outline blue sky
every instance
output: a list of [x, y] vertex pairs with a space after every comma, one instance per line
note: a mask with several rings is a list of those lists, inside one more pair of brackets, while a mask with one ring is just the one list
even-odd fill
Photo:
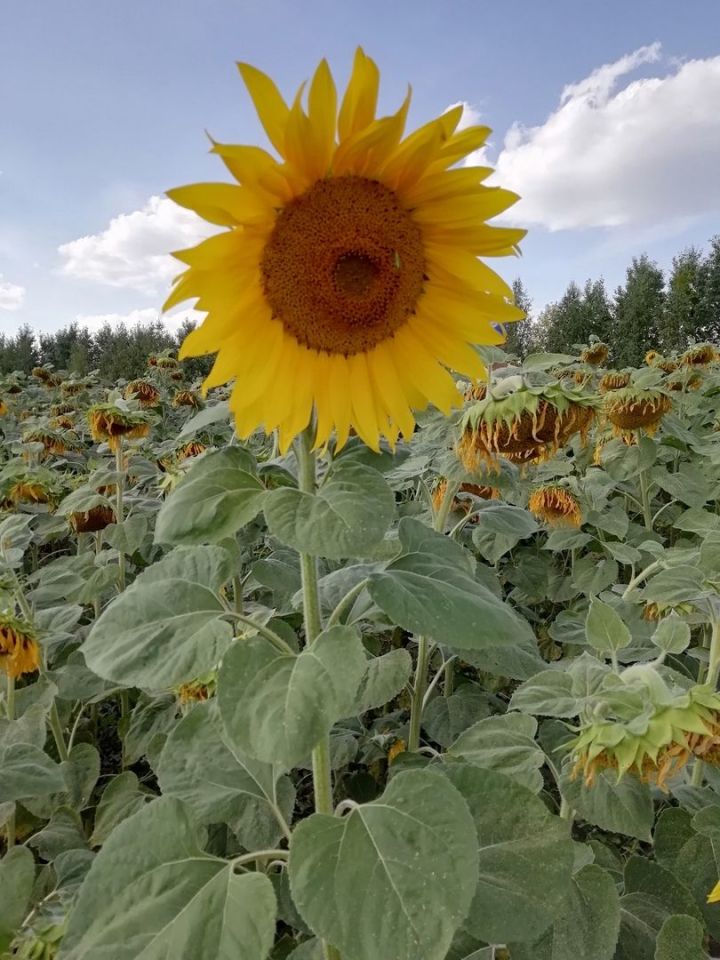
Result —
[[233, 62], [245, 59], [270, 73], [289, 96], [324, 55], [343, 83], [358, 42], [381, 66], [384, 106], [395, 106], [411, 81], [414, 93], [411, 124], [426, 120], [459, 100], [468, 103], [494, 131], [489, 155], [502, 182], [524, 195], [516, 218], [531, 227], [521, 260], [495, 263], [506, 277], [522, 276], [537, 306], [561, 295], [568, 281], [604, 275], [611, 288], [619, 282], [632, 255], [646, 251], [666, 266], [674, 253], [690, 243], [703, 244], [720, 228], [720, 5], [719, 0], [587, 0], [510, 0], [492, 4], [476, 0], [335, 0], [123, 0], [0, 0], [0, 331], [11, 332], [24, 322], [49, 330], [79, 318], [92, 327], [103, 317], [149, 320], [158, 309], [173, 271], [164, 254], [193, 238], [194, 225], [160, 198], [167, 188], [199, 179], [224, 179], [221, 163], [208, 154], [204, 130], [225, 141], [262, 143], [262, 135]]

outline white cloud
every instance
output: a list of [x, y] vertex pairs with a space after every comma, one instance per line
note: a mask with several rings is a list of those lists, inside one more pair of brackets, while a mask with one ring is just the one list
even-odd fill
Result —
[[25, 294], [25, 288], [21, 286], [2, 279], [2, 275], [0, 273], [0, 310], [14, 311], [19, 309], [23, 305]]
[[558, 107], [542, 125], [527, 128], [517, 123], [509, 130], [496, 163], [496, 182], [517, 191], [523, 199], [510, 211], [513, 221], [528, 225], [538, 224], [554, 230], [594, 227], [645, 227], [669, 224], [720, 212], [720, 179], [717, 172], [720, 153], [720, 56], [672, 65], [670, 72], [620, 85], [620, 81], [640, 66], [655, 63], [660, 59], [660, 44], [651, 44], [598, 69], [584, 79], [563, 89]]
[[446, 113], [458, 106], [463, 106], [463, 112], [457, 128], [459, 130], [479, 124], [482, 115], [478, 108], [467, 101], [462, 100], [451, 104], [446, 108], [445, 113]]
[[99, 233], [82, 237], [62, 245], [57, 249], [64, 260], [61, 269], [62, 274], [115, 287], [128, 288], [150, 295], [157, 295], [183, 267], [168, 254], [172, 251], [193, 245], [212, 233], [217, 232], [217, 228], [166, 198], [152, 196], [141, 209], [128, 214], [121, 214], [111, 220], [106, 229]]
[[132, 328], [137, 325], [151, 324], [160, 321], [170, 334], [175, 334], [186, 320], [190, 319], [198, 323], [204, 318], [203, 314], [191, 308], [177, 310], [167, 314], [160, 314], [156, 308], [140, 308], [124, 313], [88, 314], [80, 314], [76, 316], [75, 322], [88, 329], [92, 333], [96, 333], [107, 324], [114, 328], [124, 326]]

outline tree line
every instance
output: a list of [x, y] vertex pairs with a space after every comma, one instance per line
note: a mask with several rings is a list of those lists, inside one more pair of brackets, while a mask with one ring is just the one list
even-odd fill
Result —
[[[522, 357], [535, 351], [564, 352], [595, 337], [609, 344], [611, 360], [616, 367], [639, 365], [648, 349], [657, 349], [665, 353], [686, 349], [689, 343], [707, 340], [720, 343], [720, 235], [712, 239], [706, 252], [691, 246], [675, 257], [668, 275], [645, 254], [634, 258], [626, 273], [625, 282], [610, 295], [603, 279], [588, 279], [582, 287], [572, 281], [559, 301], [547, 305], [534, 317], [531, 297], [519, 278], [512, 284], [517, 304], [527, 312], [528, 320], [508, 326], [507, 351]], [[159, 319], [156, 323], [113, 327], [107, 324], [94, 333], [74, 322], [52, 333], [36, 333], [27, 325], [21, 326], [15, 335], [0, 334], [0, 376], [18, 370], [28, 373], [37, 365], [52, 364], [54, 368], [82, 376], [94, 369], [106, 382], [139, 377], [147, 370], [147, 357], [165, 350], [176, 351], [193, 324], [189, 321], [174, 335]], [[213, 358], [199, 358], [184, 362], [187, 376], [193, 378], [207, 374]]]
[[520, 279], [513, 284], [516, 302], [527, 312], [528, 319], [508, 327], [507, 350], [522, 357], [535, 351], [568, 352], [574, 344], [586, 344], [593, 336], [608, 344], [612, 363], [618, 367], [639, 365], [650, 348], [667, 354], [685, 349], [690, 343], [706, 341], [720, 342], [720, 235], [711, 240], [707, 252], [691, 247], [676, 255], [667, 274], [645, 254], [634, 258], [626, 272], [625, 282], [610, 295], [603, 279], [588, 279], [582, 287], [571, 281], [561, 299], [547, 305], [534, 317], [530, 297]]

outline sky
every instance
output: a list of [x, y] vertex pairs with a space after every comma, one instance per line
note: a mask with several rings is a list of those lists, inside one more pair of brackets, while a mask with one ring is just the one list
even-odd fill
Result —
[[[683, 247], [705, 244], [720, 228], [720, 0], [502, 0], [185, 0], [0, 0], [0, 333], [14, 333], [23, 322], [45, 332], [77, 321], [95, 330], [102, 324], [155, 320], [178, 266], [167, 254], [207, 236], [208, 228], [164, 197], [164, 190], [197, 180], [226, 180], [220, 159], [209, 155], [207, 133], [224, 142], [267, 144], [234, 63], [246, 60], [272, 75], [288, 99], [324, 55], [343, 85], [358, 43], [377, 61], [382, 73], [381, 107], [394, 110], [412, 84], [410, 128], [463, 101], [466, 121], [487, 123], [494, 131], [481, 160], [497, 167], [493, 182], [516, 190], [523, 198], [503, 220], [529, 228], [521, 258], [492, 262], [508, 280], [521, 277], [537, 309], [562, 295], [568, 282], [603, 276], [611, 290], [621, 281], [632, 256], [646, 252], [665, 268]], [[175, 327], [188, 311], [174, 311], [164, 321]]]

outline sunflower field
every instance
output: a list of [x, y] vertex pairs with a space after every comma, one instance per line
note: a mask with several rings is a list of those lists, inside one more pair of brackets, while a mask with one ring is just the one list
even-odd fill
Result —
[[[201, 184], [169, 192], [224, 230], [178, 257], [185, 264], [170, 303], [193, 297], [207, 317], [175, 355], [150, 356], [144, 378], [110, 384], [41, 366], [0, 380], [0, 831], [0, 957], [45, 960], [701, 960], [720, 953], [720, 427], [720, 351], [707, 342], [670, 357], [651, 351], [640, 369], [617, 369], [600, 341], [519, 360], [501, 351], [502, 325], [521, 318], [500, 279], [478, 257], [512, 254], [523, 232], [485, 224], [515, 198], [483, 183], [486, 168], [454, 166], [487, 136], [486, 128], [457, 129], [457, 109], [402, 139], [407, 105], [376, 121], [377, 70], [360, 50], [340, 108], [327, 64], [289, 107], [264, 73], [240, 68], [280, 163], [258, 147], [212, 144], [240, 184]], [[205, 383], [192, 380], [183, 356], [218, 355]]]

